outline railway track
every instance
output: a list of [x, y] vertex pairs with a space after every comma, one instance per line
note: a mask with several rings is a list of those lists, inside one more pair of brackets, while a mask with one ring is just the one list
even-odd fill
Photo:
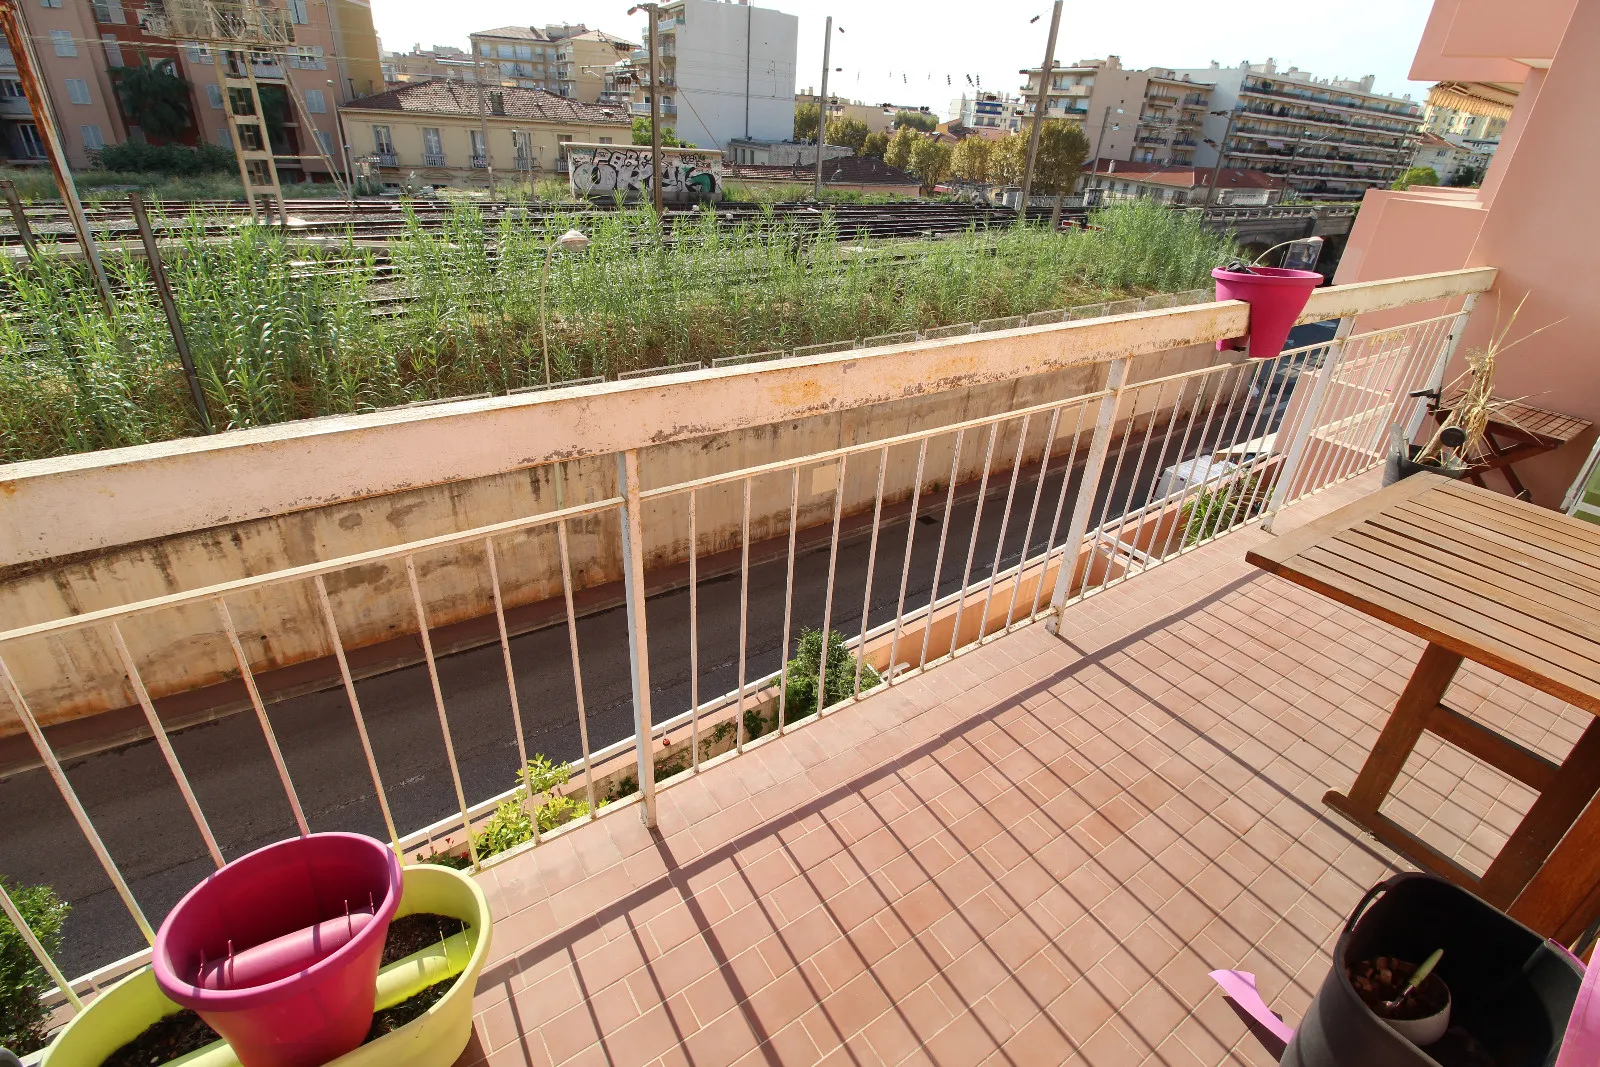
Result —
[[[717, 222], [730, 228], [772, 217], [803, 233], [820, 229], [826, 216], [831, 218], [841, 239], [934, 236], [1007, 225], [1015, 221], [1014, 210], [943, 202], [873, 205], [839, 204], [820, 210], [814, 203], [796, 202], [767, 205], [728, 203], [715, 206]], [[344, 200], [290, 200], [288, 231], [298, 238], [351, 239], [358, 245], [381, 246], [408, 229], [407, 206], [426, 231], [442, 230], [453, 215], [453, 206], [446, 201], [373, 199], [356, 200], [354, 209]], [[160, 237], [190, 229], [192, 216], [199, 216], [206, 236], [223, 236], [249, 217], [242, 201], [194, 201], [167, 205], [170, 214], [153, 222]], [[615, 213], [615, 208], [596, 205], [576, 208], [494, 202], [479, 205], [488, 223], [496, 224], [508, 216], [534, 223], [547, 218], [577, 219], [598, 218]], [[107, 242], [137, 241], [137, 230], [127, 205], [113, 201], [85, 205], [91, 231], [97, 240]], [[33, 236], [75, 248], [76, 238], [64, 208], [36, 204], [24, 210]], [[0, 248], [24, 243], [13, 215], [0, 210]], [[662, 222], [668, 234], [678, 225], [701, 221], [705, 208], [667, 211]]]

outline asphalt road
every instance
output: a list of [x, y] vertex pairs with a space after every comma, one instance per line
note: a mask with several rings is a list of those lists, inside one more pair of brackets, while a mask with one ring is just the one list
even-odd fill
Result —
[[[213, 866], [155, 744], [144, 742], [74, 761], [67, 770], [74, 787], [153, 925]], [[0, 839], [0, 871], [13, 882], [50, 884], [73, 905], [60, 962], [67, 974], [80, 974], [137, 950], [143, 942], [43, 770], [18, 774], [0, 783], [6, 832]], [[292, 816], [253, 714], [240, 714], [172, 735], [172, 743], [227, 859], [295, 833]], [[386, 835], [344, 693], [336, 689], [276, 702], [268, 710], [311, 828]], [[357, 687], [396, 822], [403, 833], [458, 811], [425, 667], [419, 665], [358, 682]], [[500, 648], [490, 645], [442, 658], [437, 665], [468, 802], [475, 802], [513, 786], [517, 753]], [[566, 760], [581, 755], [566, 629], [556, 626], [511, 640], [527, 750]], [[632, 712], [625, 612], [619, 607], [578, 620], [588, 730], [594, 748], [632, 735]], [[658, 723], [689, 708], [688, 590], [652, 596], [647, 606], [653, 710]], [[701, 700], [737, 688], [739, 577], [733, 573], [699, 583]], [[751, 567], [746, 675], [751, 679], [779, 668], [786, 567], [782, 559]], [[839, 545], [832, 627], [847, 634], [859, 633], [871, 536], [865, 531]], [[1131, 447], [1114, 485], [1103, 485], [1095, 508], [1114, 515], [1143, 502], [1160, 470], [1178, 461], [1179, 421], [1164, 459], [1154, 442], [1141, 465]], [[903, 517], [881, 527], [868, 615], [873, 625], [894, 617], [907, 530]], [[906, 603], [928, 603], [944, 498], [924, 496], [916, 529]], [[829, 556], [825, 545], [796, 558], [793, 631], [821, 626]], [[977, 498], [971, 494], [952, 511], [940, 586], [941, 596], [958, 589], [971, 538]], [[996, 476], [984, 501], [971, 580], [979, 580], [993, 566], [1009, 478]], [[1016, 562], [1038, 479], [1025, 474], [1016, 487], [1000, 566]], [[1258, 415], [1260, 396], [1240, 409], [1230, 441], [1274, 430], [1284, 404]], [[1030, 551], [1038, 552], [1062, 486], [1059, 466], [1047, 476]], [[1079, 453], [1061, 524], [1070, 518], [1083, 456]], [[1296, 344], [1332, 333], [1318, 326], [1297, 333]], [[1268, 386], [1265, 397], [1287, 397], [1288, 390]], [[1192, 439], [1181, 459], [1196, 455], [1200, 442]]]

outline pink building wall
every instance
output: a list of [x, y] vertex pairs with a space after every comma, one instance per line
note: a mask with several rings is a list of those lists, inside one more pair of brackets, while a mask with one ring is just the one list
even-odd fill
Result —
[[[1368, 192], [1335, 281], [1341, 283], [1473, 266], [1494, 266], [1501, 270], [1495, 291], [1481, 298], [1463, 341], [1463, 351], [1482, 346], [1524, 297], [1528, 299], [1511, 337], [1547, 326], [1541, 334], [1507, 353], [1499, 363], [1496, 392], [1600, 423], [1600, 217], [1591, 176], [1600, 173], [1600, 145], [1592, 110], [1600, 94], [1600, 0], [1437, 0], [1411, 73], [1414, 78], [1520, 82], [1522, 93], [1482, 189]], [[1557, 505], [1595, 438], [1594, 431], [1557, 451], [1517, 466], [1539, 503]], [[1459, 356], [1447, 378], [1461, 371]]]

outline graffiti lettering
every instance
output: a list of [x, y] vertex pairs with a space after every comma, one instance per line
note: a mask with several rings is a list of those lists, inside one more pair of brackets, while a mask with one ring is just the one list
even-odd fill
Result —
[[[568, 150], [570, 185], [574, 196], [593, 199], [609, 199], [620, 196], [627, 202], [650, 198], [651, 154], [649, 148], [593, 146], [574, 146]], [[721, 199], [722, 159], [718, 153], [674, 150], [662, 154], [662, 191], [664, 200], [675, 203], [713, 201]]]

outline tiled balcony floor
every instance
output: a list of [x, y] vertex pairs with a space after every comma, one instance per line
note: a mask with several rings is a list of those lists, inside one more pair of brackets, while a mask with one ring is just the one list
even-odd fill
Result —
[[[1419, 642], [1244, 564], [1244, 550], [1269, 535], [1251, 527], [1072, 609], [1060, 640], [1034, 625], [661, 793], [658, 837], [626, 808], [483, 874], [497, 919], [492, 960], [479, 986], [475, 1039], [460, 1063], [521, 1064], [1104, 1064], [1271, 1064], [1205, 974], [1219, 965], [1254, 970], [1266, 999], [1295, 1024], [1324, 975], [1335, 928], [1366, 888], [1396, 868], [1392, 856], [1322, 808], [1323, 791], [1348, 785], [1418, 653]], [[1386, 811], [1480, 871], [1532, 797], [1459, 751], [1424, 741]], [[1563, 757], [1583, 722], [1576, 711], [1470, 666], [1447, 699], [1555, 758]], [[1365, 479], [1284, 513], [1287, 529], [1372, 488]]]

